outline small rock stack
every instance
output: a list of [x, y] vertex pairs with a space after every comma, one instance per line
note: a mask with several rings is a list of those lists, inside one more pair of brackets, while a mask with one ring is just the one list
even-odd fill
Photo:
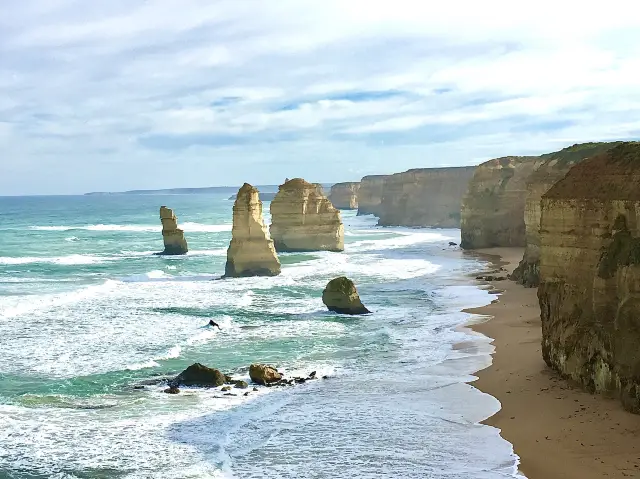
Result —
[[188, 247], [183, 230], [179, 229], [177, 225], [177, 218], [172, 209], [168, 208], [165, 206], [161, 206], [160, 211], [160, 217], [163, 227], [162, 232], [165, 250], [159, 254], [166, 255], [185, 255], [188, 251]]

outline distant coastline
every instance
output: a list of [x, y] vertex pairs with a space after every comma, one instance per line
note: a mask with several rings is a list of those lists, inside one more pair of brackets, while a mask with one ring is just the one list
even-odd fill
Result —
[[[214, 187], [186, 188], [151, 189], [152, 190], [133, 190], [118, 192], [89, 192], [84, 194], [84, 196], [97, 196], [120, 195], [161, 195], [174, 194], [178, 195], [191, 194], [207, 194], [216, 193], [234, 195], [238, 192], [239, 186], [218, 186]], [[278, 190], [278, 185], [258, 185], [255, 187], [264, 193], [276, 193]], [[320, 183], [325, 190], [329, 190], [334, 183]]]

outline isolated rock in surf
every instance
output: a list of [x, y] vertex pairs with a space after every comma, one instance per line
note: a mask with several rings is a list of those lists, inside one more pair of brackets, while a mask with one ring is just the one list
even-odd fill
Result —
[[164, 251], [159, 255], [185, 255], [188, 251], [188, 247], [183, 230], [179, 229], [177, 225], [177, 218], [172, 209], [168, 208], [165, 206], [161, 206], [160, 211], [160, 217], [162, 224], [162, 232], [164, 244]]
[[223, 386], [226, 382], [226, 376], [221, 372], [219, 370], [207, 367], [199, 363], [195, 363], [186, 369], [170, 382], [169, 384], [171, 388], [176, 388], [179, 386], [214, 387]]
[[261, 364], [250, 364], [249, 374], [252, 381], [257, 384], [264, 385], [275, 383], [279, 381], [283, 378], [283, 375], [280, 373], [273, 367]]
[[371, 313], [362, 303], [360, 299], [356, 288], [353, 281], [345, 277], [339, 277], [330, 281], [323, 292], [322, 300], [329, 310], [335, 312], [343, 314], [358, 315]]
[[272, 223], [269, 229], [277, 252], [332, 251], [338, 252], [344, 250], [344, 228], [340, 213], [323, 193], [321, 185], [310, 183], [300, 178], [295, 178], [280, 185], [278, 193], [270, 205]]
[[276, 253], [273, 242], [270, 238], [263, 217], [263, 209], [258, 190], [246, 182], [240, 189], [233, 207], [233, 219], [232, 238], [227, 253], [227, 260], [225, 270], [225, 277], [272, 276], [280, 274], [281, 266]]

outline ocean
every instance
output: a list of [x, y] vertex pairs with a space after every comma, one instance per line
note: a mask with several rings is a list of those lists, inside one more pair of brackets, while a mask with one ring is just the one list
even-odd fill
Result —
[[[472, 318], [461, 309], [488, 304], [494, 297], [470, 282], [467, 275], [487, 265], [447, 245], [460, 240], [460, 230], [377, 228], [375, 218], [343, 212], [347, 245], [344, 253], [281, 254], [282, 274], [277, 277], [220, 280], [231, 235], [232, 203], [226, 193], [194, 195], [126, 195], [0, 198], [0, 478], [381, 478], [516, 478], [517, 458], [496, 429], [479, 423], [499, 409], [499, 401], [471, 387], [474, 372], [490, 364], [491, 340], [460, 327]], [[260, 387], [248, 395], [224, 396], [218, 390], [184, 389], [176, 396], [163, 393], [164, 385], [136, 386], [163, 375], [176, 374], [196, 361], [246, 379], [251, 362], [271, 363], [291, 376], [316, 371], [327, 378], [285, 389]], [[320, 300], [325, 283], [341, 274], [354, 280], [371, 315], [350, 318], [328, 312]], [[158, 211], [161, 204], [173, 208], [189, 242], [190, 254], [178, 257], [155, 256], [163, 247]], [[222, 326], [221, 332], [206, 326], [211, 318]], [[265, 220], [269, 223], [269, 202], [264, 202]]]

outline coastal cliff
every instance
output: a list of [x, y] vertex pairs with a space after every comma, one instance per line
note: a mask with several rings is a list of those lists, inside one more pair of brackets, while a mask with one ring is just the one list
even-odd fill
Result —
[[461, 205], [461, 246], [466, 249], [475, 249], [493, 247], [519, 247], [525, 245], [525, 233], [524, 212], [526, 192], [526, 180], [533, 171], [535, 157], [527, 156], [523, 157], [511, 156], [486, 161], [477, 167]]
[[329, 198], [334, 207], [338, 209], [351, 210], [358, 209], [358, 194], [360, 187], [360, 182], [344, 182], [332, 185]]
[[227, 253], [227, 260], [225, 268], [225, 277], [266, 276], [274, 276], [280, 274], [281, 266], [276, 253], [273, 242], [269, 237], [267, 229], [263, 219], [263, 208], [259, 196], [258, 190], [246, 182], [240, 189], [233, 207], [233, 217], [232, 238]]
[[360, 182], [360, 188], [358, 194], [358, 209], [357, 216], [371, 214], [375, 216], [379, 216], [379, 211], [382, 200], [383, 190], [385, 180], [388, 178], [388, 175], [370, 175], [362, 178]]
[[294, 178], [281, 185], [277, 194], [270, 206], [272, 221], [270, 228], [271, 236], [278, 252], [326, 251], [344, 251], [344, 229], [340, 213], [322, 192], [321, 185], [309, 183], [300, 178]]
[[438, 168], [414, 169], [401, 173], [390, 175], [384, 183], [381, 203], [379, 207], [379, 218], [378, 225], [385, 226], [397, 226], [420, 227], [426, 226], [456, 228], [460, 226], [460, 212], [462, 199], [467, 190], [476, 168], [472, 167], [453, 167], [451, 168]]
[[542, 155], [535, 163], [534, 170], [529, 177], [526, 183], [527, 191], [524, 214], [526, 249], [522, 260], [511, 276], [513, 280], [528, 287], [537, 287], [539, 282], [540, 235], [539, 233], [541, 214], [540, 202], [543, 195], [558, 181], [564, 177], [571, 168], [583, 160], [606, 151], [620, 144], [620, 142], [613, 142], [609, 143], [595, 143], [575, 144], [558, 152]]
[[565, 376], [578, 382], [591, 392], [613, 392], [620, 397], [625, 408], [636, 413], [640, 412], [640, 355], [638, 351], [640, 335], [640, 142], [623, 144], [577, 164], [541, 198], [540, 251], [540, 285], [538, 291], [542, 323], [542, 351], [545, 362]]
[[160, 211], [160, 217], [162, 224], [162, 233], [164, 245], [164, 251], [159, 255], [185, 255], [188, 251], [188, 247], [183, 230], [179, 229], [177, 225], [177, 218], [172, 209], [168, 208], [165, 206], [161, 206]]

